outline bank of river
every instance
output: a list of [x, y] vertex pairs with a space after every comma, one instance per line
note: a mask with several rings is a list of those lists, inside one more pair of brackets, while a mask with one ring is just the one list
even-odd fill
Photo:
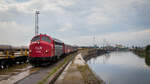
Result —
[[73, 60], [69, 63], [65, 69], [58, 78], [55, 83], [56, 84], [106, 84], [102, 81], [104, 80], [102, 80], [94, 74], [87, 64], [83, 58], [84, 57], [89, 56], [89, 54], [92, 55], [95, 53], [91, 52], [93, 53], [89, 53], [89, 51], [93, 51], [93, 49], [89, 50], [91, 49], [84, 49], [86, 50], [82, 50], [77, 53], [79, 54], [75, 56]]
[[108, 54], [107, 54], [93, 58], [87, 61], [88, 64], [92, 70], [106, 82], [106, 84], [149, 84], [150, 82], [149, 77], [150, 79], [150, 68], [147, 64], [146, 66], [145, 59], [140, 57], [139, 57], [131, 52], [113, 52]]

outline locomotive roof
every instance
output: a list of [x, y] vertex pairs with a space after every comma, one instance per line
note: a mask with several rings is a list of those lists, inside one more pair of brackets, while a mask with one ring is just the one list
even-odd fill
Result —
[[[53, 39], [54, 41], [60, 43], [64, 43], [64, 42], [58, 39], [54, 38]], [[50, 35], [44, 34], [41, 34], [37, 35], [37, 36], [44, 35], [48, 36]], [[35, 36], [35, 37], [36, 37], [36, 36]]]

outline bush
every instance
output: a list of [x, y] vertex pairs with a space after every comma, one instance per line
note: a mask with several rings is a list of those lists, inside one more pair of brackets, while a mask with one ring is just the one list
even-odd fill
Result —
[[146, 45], [145, 53], [146, 51], [146, 55], [150, 57], [150, 45], [149, 45], [147, 47]]

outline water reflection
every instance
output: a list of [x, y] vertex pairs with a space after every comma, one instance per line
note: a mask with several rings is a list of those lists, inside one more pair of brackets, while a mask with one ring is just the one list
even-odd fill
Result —
[[[148, 66], [150, 62], [149, 63], [149, 58], [144, 59], [139, 57], [131, 52], [112, 52], [112, 53], [100, 56], [93, 59], [91, 59], [87, 62], [94, 72], [102, 78], [108, 84], [149, 84], [150, 82], [149, 78], [150, 76], [150, 67]], [[146, 65], [145, 63], [146, 61]]]
[[141, 52], [137, 51], [135, 54], [139, 57], [145, 59], [145, 64], [148, 66], [150, 66], [150, 57], [148, 53], [148, 55], [145, 53], [143, 52], [145, 51]]
[[[93, 64], [99, 64], [97, 63], [102, 61], [97, 60], [99, 56], [95, 56], [93, 57], [89, 59], [88, 58], [88, 63]], [[105, 53], [107, 54], [101, 55], [103, 61], [101, 62], [105, 63], [111, 56], [109, 53]]]

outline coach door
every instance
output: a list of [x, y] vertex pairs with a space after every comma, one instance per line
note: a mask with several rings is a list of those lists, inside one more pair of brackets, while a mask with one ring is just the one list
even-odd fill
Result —
[[63, 47], [62, 43], [56, 42], [55, 40], [55, 55], [58, 56], [62, 55], [63, 51]]

